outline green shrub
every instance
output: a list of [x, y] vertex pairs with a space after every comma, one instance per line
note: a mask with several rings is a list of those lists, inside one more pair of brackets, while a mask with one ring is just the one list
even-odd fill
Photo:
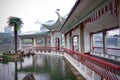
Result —
[[10, 59], [8, 55], [6, 54], [3, 55], [4, 61], [3, 63], [8, 63]]

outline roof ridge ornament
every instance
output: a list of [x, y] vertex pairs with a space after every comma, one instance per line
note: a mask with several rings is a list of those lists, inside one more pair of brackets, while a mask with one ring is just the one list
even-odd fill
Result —
[[55, 13], [56, 12], [58, 16], [58, 18], [55, 23], [51, 25], [47, 24], [41, 24], [48, 29], [53, 31], [57, 31], [60, 30], [61, 26], [62, 28], [62, 25], [65, 20], [65, 18], [61, 17], [60, 12], [59, 14], [60, 9], [56, 9]]

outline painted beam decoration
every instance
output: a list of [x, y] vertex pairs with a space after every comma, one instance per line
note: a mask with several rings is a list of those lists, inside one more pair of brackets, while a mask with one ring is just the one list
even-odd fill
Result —
[[104, 14], [110, 11], [111, 15], [115, 15], [118, 16], [118, 9], [117, 8], [118, 4], [118, 0], [114, 0], [114, 1], [109, 3], [109, 4], [106, 5], [95, 13], [86, 19], [83, 23], [85, 25], [87, 23], [92, 22], [96, 20], [102, 16]]

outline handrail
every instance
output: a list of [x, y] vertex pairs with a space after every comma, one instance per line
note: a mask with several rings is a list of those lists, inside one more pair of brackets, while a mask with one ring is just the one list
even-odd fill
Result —
[[61, 52], [62, 51], [66, 53], [75, 59], [79, 62], [85, 65], [89, 68], [97, 73], [107, 80], [118, 80], [117, 76], [117, 72], [119, 72], [120, 70], [120, 66], [107, 62], [101, 59], [96, 58], [87, 54], [82, 54], [76, 51], [71, 50], [66, 48], [62, 48], [61, 46], [61, 48], [55, 47], [34, 47], [34, 50], [39, 51], [57, 51]]
[[[103, 64], [107, 66], [111, 66], [109, 67], [113, 68], [117, 70], [120, 70], [120, 66], [109, 63], [97, 58], [87, 55], [81, 55], [87, 58], [88, 59], [90, 59]], [[95, 64], [96, 64], [96, 63], [95, 62]], [[102, 66], [101, 65], [101, 67], [102, 67]]]
[[[78, 52], [74, 51], [64, 48], [64, 52], [65, 52], [80, 62], [90, 68], [90, 69], [94, 71], [103, 77], [108, 80], [118, 80], [117, 76], [116, 76], [118, 71], [120, 71], [120, 66], [113, 64], [110, 63], [102, 60], [94, 57], [86, 54], [82, 54]], [[78, 57], [73, 57], [76, 56]]]
[[[63, 48], [66, 49], [63, 51], [68, 52], [70, 52], [68, 53], [73, 55], [77, 54], [79, 56], [83, 57], [87, 59], [90, 59], [103, 64], [111, 67], [115, 69], [120, 70], [120, 66], [115, 65], [104, 61], [100, 59], [96, 58], [95, 57], [83, 54], [81, 54], [78, 52], [71, 50]], [[67, 50], [69, 51], [66, 51]], [[72, 54], [73, 53], [75, 54]]]

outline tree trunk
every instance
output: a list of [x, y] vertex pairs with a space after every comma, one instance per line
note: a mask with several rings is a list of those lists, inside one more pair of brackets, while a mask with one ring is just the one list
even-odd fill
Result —
[[16, 24], [14, 27], [14, 38], [15, 50], [16, 55], [17, 53], [17, 35]]

